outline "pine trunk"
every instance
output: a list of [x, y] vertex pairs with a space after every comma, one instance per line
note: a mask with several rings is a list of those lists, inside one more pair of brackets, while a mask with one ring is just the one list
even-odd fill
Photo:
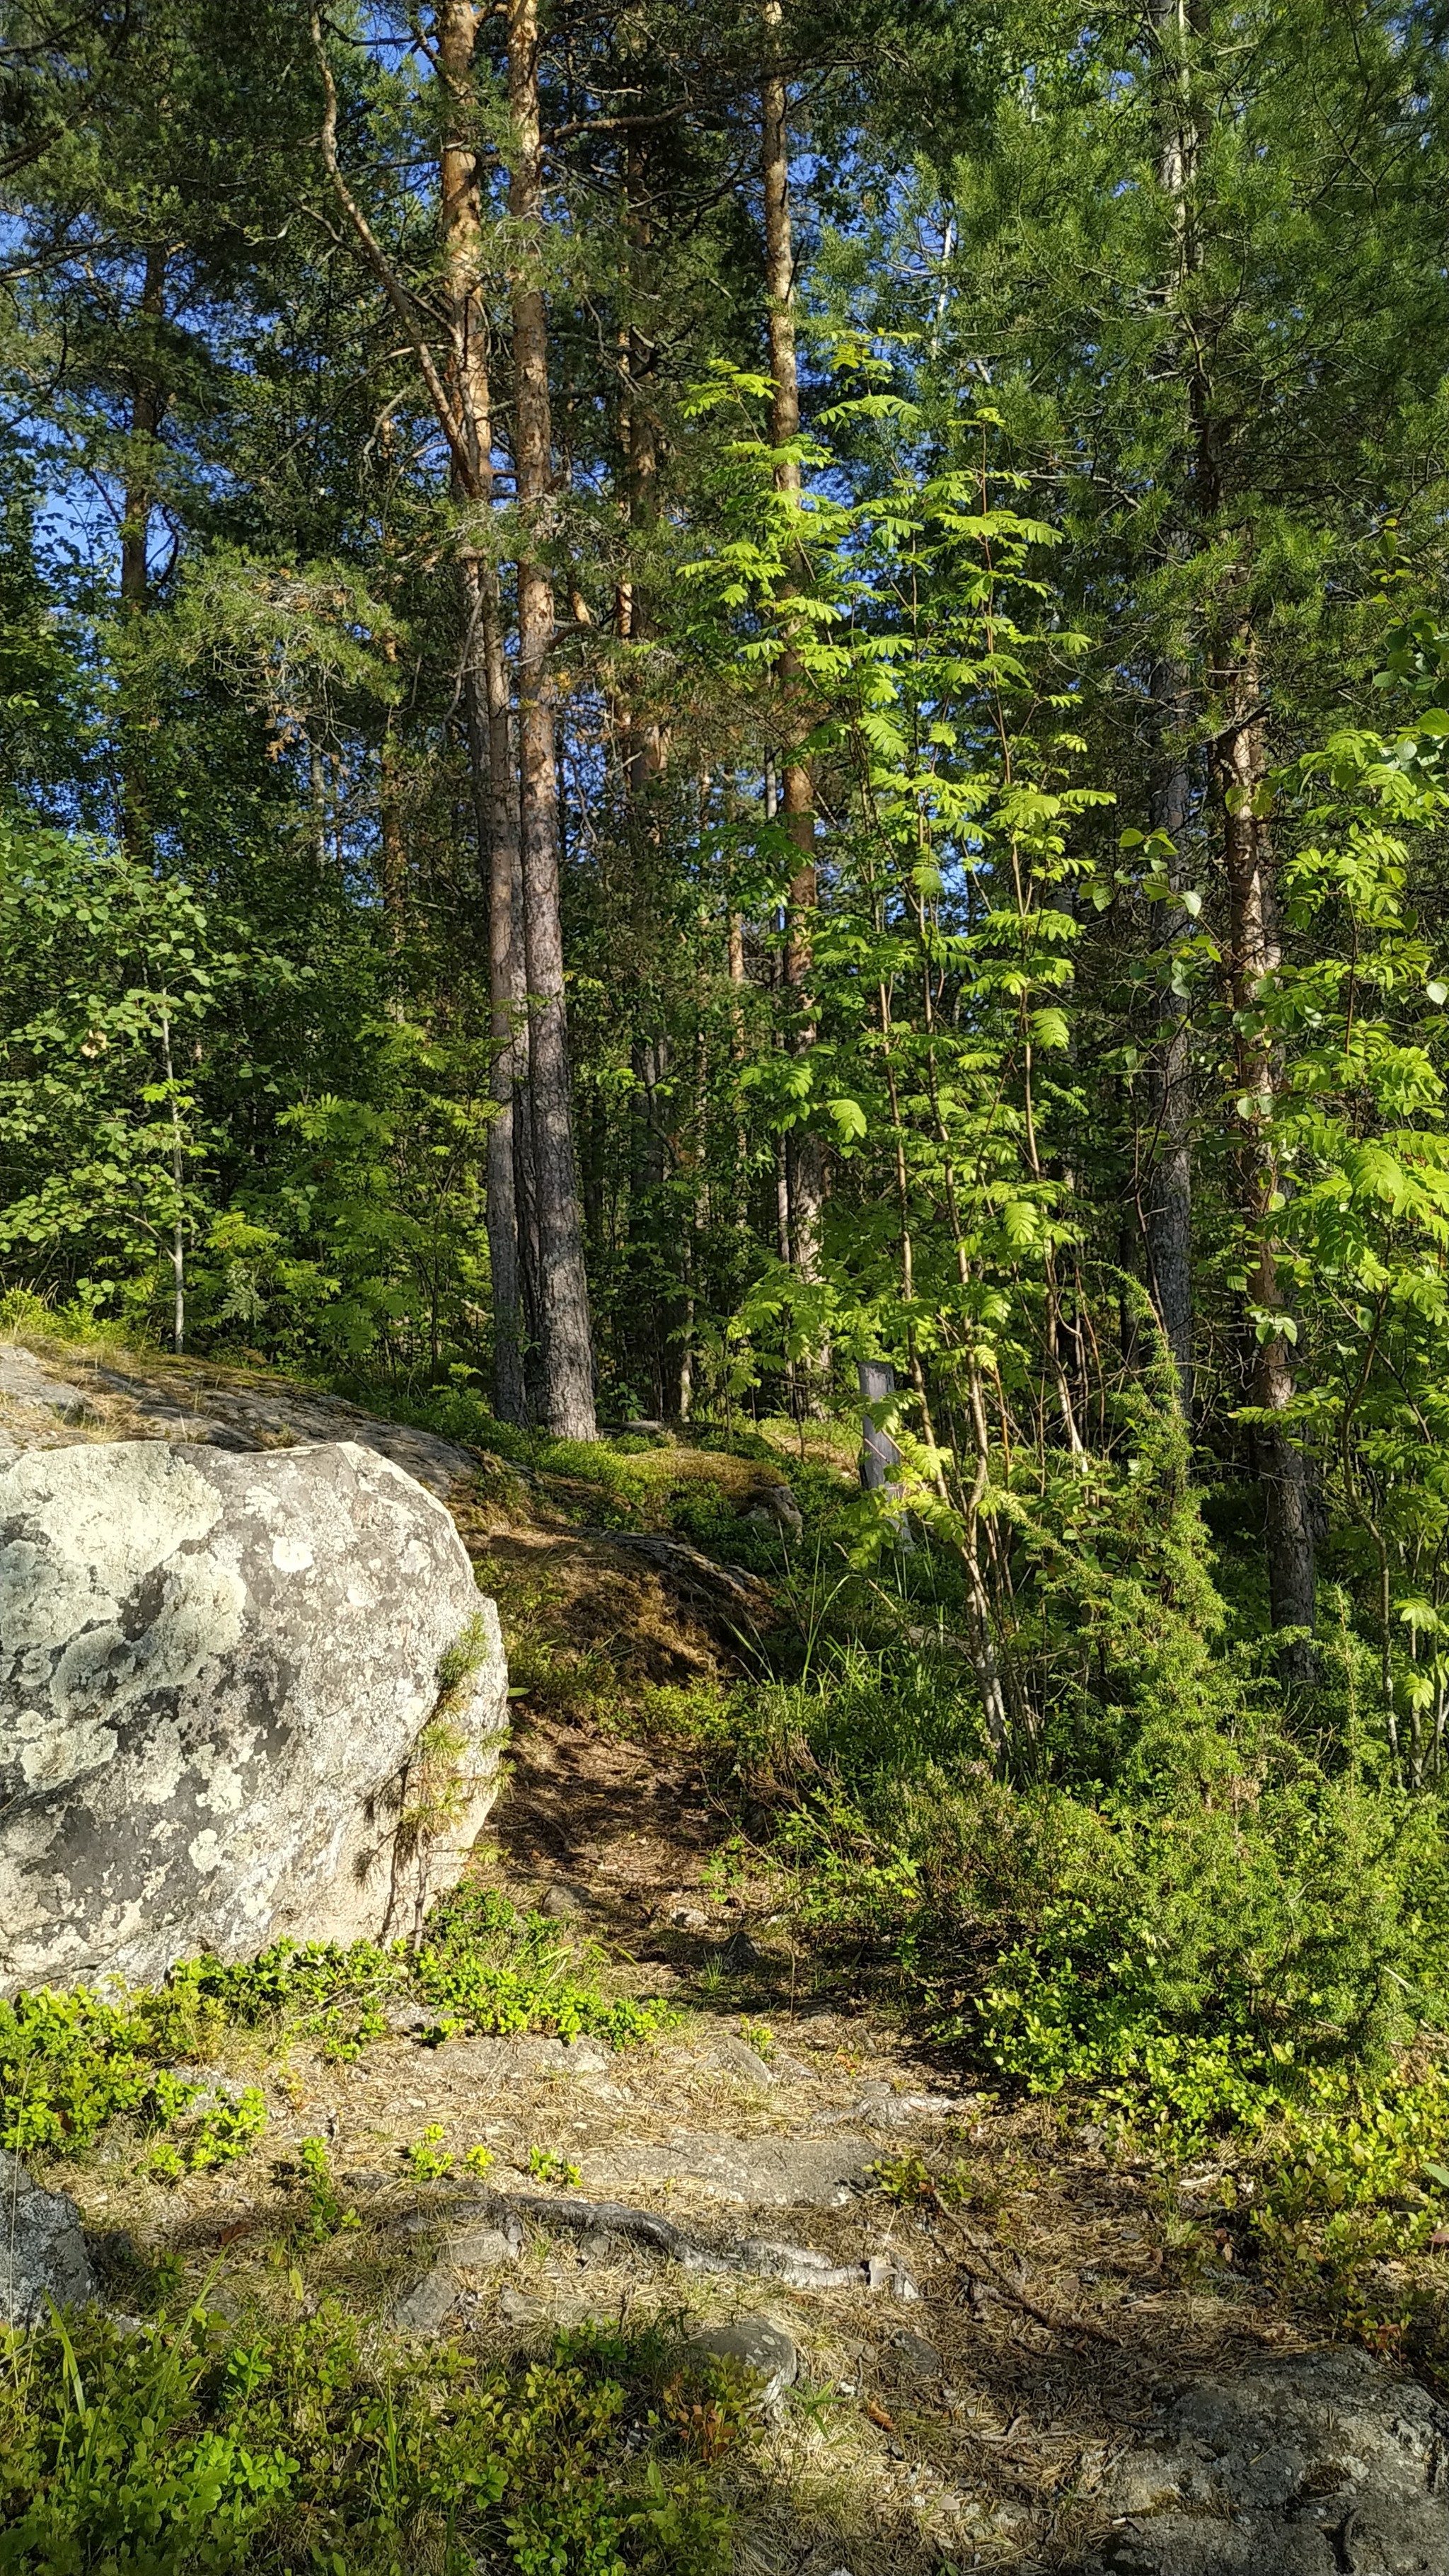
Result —
[[[1223, 808], [1224, 854], [1229, 913], [1229, 972], [1237, 1041], [1237, 1076], [1245, 1126], [1239, 1160], [1243, 1213], [1257, 1248], [1247, 1299], [1254, 1318], [1248, 1395], [1252, 1406], [1271, 1418], [1254, 1427], [1253, 1449], [1262, 1491], [1272, 1622], [1276, 1629], [1312, 1630], [1316, 1611], [1315, 1543], [1310, 1479], [1301, 1447], [1271, 1417], [1284, 1414], [1295, 1396], [1289, 1339], [1272, 1321], [1287, 1314], [1272, 1243], [1272, 1208], [1282, 1186], [1268, 1129], [1277, 1075], [1271, 1042], [1258, 1017], [1261, 987], [1280, 965], [1270, 828], [1263, 809], [1266, 748], [1256, 649], [1251, 627], [1244, 622], [1227, 640], [1219, 655], [1218, 684], [1225, 720], [1213, 744], [1214, 770]], [[1282, 1667], [1290, 1680], [1312, 1678], [1312, 1648], [1299, 1641], [1285, 1650]]]
[[544, 1415], [557, 1436], [596, 1438], [591, 1336], [580, 1202], [573, 1146], [560, 905], [559, 814], [550, 659], [554, 633], [554, 589], [541, 549], [553, 474], [546, 309], [542, 282], [543, 178], [539, 112], [537, 0], [508, 0], [509, 98], [513, 132], [509, 205], [516, 247], [512, 294], [515, 395], [515, 467], [522, 550], [517, 567], [518, 721], [524, 951], [529, 1003], [529, 1052]]
[[[761, 93], [762, 167], [769, 360], [773, 384], [771, 437], [777, 452], [799, 436], [800, 418], [789, 163], [788, 101], [784, 74], [770, 59]], [[814, 915], [818, 892], [815, 852], [815, 789], [809, 764], [794, 755], [799, 738], [808, 728], [800, 706], [803, 673], [796, 647], [788, 638], [777, 667], [788, 732], [782, 765], [780, 805], [783, 826], [798, 854], [789, 889], [785, 957], [785, 1000], [793, 1021], [792, 1042], [803, 1051], [813, 1042], [808, 996]], [[818, 1280], [825, 1181], [823, 1153], [819, 1138], [804, 1126], [791, 1133], [787, 1154], [790, 1258], [803, 1278]], [[797, 457], [780, 455], [773, 471], [777, 491], [798, 503], [802, 481]], [[763, 19], [768, 57], [777, 57], [782, 18], [781, 0], [765, 0]], [[790, 599], [798, 576], [792, 572], [781, 591], [782, 601]]]
[[[496, 574], [484, 554], [465, 545], [459, 565], [464, 642], [463, 699], [477, 843], [487, 899], [493, 1114], [487, 1144], [486, 1199], [494, 1333], [494, 1406], [501, 1420], [527, 1423], [525, 1300], [516, 1179], [516, 1099], [526, 1000], [522, 953], [518, 813], [510, 731], [510, 696]], [[492, 500], [494, 475], [487, 311], [482, 291], [483, 221], [477, 158], [472, 135], [474, 57], [481, 12], [468, 0], [439, 0], [435, 21], [444, 111], [441, 200], [450, 347], [450, 389], [467, 461], [454, 460], [453, 488], [482, 512]]]
[[[123, 619], [139, 619], [149, 609], [149, 533], [154, 490], [154, 446], [165, 412], [165, 396], [156, 379], [150, 351], [143, 347], [131, 379], [130, 435], [123, 500], [120, 558], [120, 600]], [[149, 842], [145, 766], [138, 742], [134, 709], [128, 709], [122, 725], [121, 834], [132, 855], [142, 855]], [[163, 248], [154, 245], [146, 252], [139, 308], [143, 336], [163, 314], [168, 255]]]
[[[1191, 1266], [1192, 1171], [1189, 1134], [1190, 1056], [1186, 1005], [1170, 991], [1164, 989], [1158, 1011], [1158, 1038], [1149, 1070], [1148, 1093], [1152, 1119], [1144, 1210], [1149, 1291], [1174, 1364], [1182, 1408], [1190, 1420], [1193, 1406], [1193, 1356]], [[1162, 757], [1149, 802], [1149, 827], [1171, 840], [1175, 855], [1168, 872], [1177, 892], [1185, 882], [1184, 856], [1190, 807], [1190, 779], [1174, 737], [1183, 713], [1184, 679], [1174, 665], [1160, 665], [1154, 676], [1155, 717]], [[1164, 942], [1171, 945], [1186, 929], [1187, 915], [1173, 909], [1163, 926]]]

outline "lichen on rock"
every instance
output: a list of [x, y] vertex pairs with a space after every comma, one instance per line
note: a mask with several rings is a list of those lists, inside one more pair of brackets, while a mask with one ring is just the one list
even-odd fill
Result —
[[203, 1949], [235, 1959], [281, 1938], [345, 1940], [413, 1932], [432, 1898], [455, 1879], [492, 1800], [506, 1712], [506, 1670], [495, 1605], [479, 1596], [467, 1556], [446, 1508], [393, 1462], [348, 1441], [243, 1455], [179, 1443], [125, 1442], [25, 1452], [0, 1470], [0, 1993], [26, 1985], [157, 1978], [177, 1957]]

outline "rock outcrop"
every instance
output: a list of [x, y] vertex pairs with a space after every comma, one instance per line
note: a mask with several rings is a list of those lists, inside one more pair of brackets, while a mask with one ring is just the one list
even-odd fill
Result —
[[1229, 2380], [1204, 2379], [1187, 2388], [1115, 2465], [1104, 2497], [1115, 2525], [1090, 2562], [1090, 2576], [1348, 2576], [1442, 2576], [1449, 2563], [1449, 2415], [1420, 2387], [1353, 2348], [1263, 2359]]
[[96, 2283], [81, 2231], [79, 2210], [69, 2196], [48, 2192], [36, 2184], [16, 2157], [0, 2150], [0, 2325], [24, 2326], [46, 2319], [51, 2301], [58, 2307], [82, 2303], [96, 2296]]
[[63, 1365], [48, 1351], [0, 1340], [0, 1465], [22, 1450], [73, 1445], [98, 1440], [158, 1439], [246, 1452], [350, 1441], [387, 1457], [444, 1501], [478, 1473], [480, 1455], [421, 1427], [378, 1419], [344, 1400], [256, 1370], [136, 1353], [125, 1356], [80, 1344], [66, 1354]]
[[481, 1595], [447, 1509], [395, 1464], [351, 1442], [249, 1454], [150, 1440], [27, 1451], [0, 1470], [0, 1991], [117, 1977], [153, 1981], [177, 1958], [205, 1949], [235, 1959], [287, 1935], [305, 1941], [410, 1933], [433, 1896], [455, 1879], [491, 1802], [506, 1713], [506, 1673], [496, 1611]]

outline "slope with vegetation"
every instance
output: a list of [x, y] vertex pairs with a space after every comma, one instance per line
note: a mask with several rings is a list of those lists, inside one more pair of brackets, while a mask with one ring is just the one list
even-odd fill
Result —
[[[1231, 2262], [1324, 2325], [1440, 2367], [1449, 1905], [1444, 1858], [1449, 1177], [1445, 1138], [1444, 25], [1431, 8], [1153, 0], [1134, 10], [850, 0], [375, 8], [12, 0], [0, 12], [5, 503], [0, 525], [0, 1278], [15, 1328], [178, 1353], [183, 1376], [266, 1371], [473, 1453], [457, 1512], [507, 1609], [536, 1727], [514, 1796], [544, 1852], [574, 1800], [620, 1867], [576, 1860], [612, 1936], [690, 1974], [730, 1892], [787, 1994], [859, 1994], [980, 2086], [1206, 2173]], [[611, 1820], [655, 1763], [676, 1785], [648, 1877]]]

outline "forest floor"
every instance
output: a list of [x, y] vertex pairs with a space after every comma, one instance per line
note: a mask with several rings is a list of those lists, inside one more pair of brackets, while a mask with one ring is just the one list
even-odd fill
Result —
[[[680, 1695], [758, 1670], [749, 1638], [772, 1615], [768, 1583], [755, 1574], [715, 1583], [706, 1551], [657, 1529], [597, 1528], [598, 1490], [566, 1477], [527, 1475], [268, 1378], [38, 1345], [0, 1349], [0, 1438], [231, 1437], [262, 1445], [310, 1437], [371, 1437], [445, 1491], [486, 1588], [497, 1593], [523, 1685], [503, 1794], [474, 1866], [490, 1883], [603, 1948], [613, 1988], [666, 2001], [679, 2018], [650, 2043], [611, 2056], [589, 2042], [462, 2039], [431, 2047], [404, 2026], [339, 2066], [297, 2040], [269, 2056], [244, 2035], [208, 2075], [261, 2081], [270, 2117], [263, 2147], [240, 2165], [164, 2185], [147, 2175], [142, 2148], [113, 2137], [42, 2176], [76, 2196], [90, 2231], [130, 2241], [243, 2324], [331, 2298], [419, 2333], [446, 2329], [488, 2350], [525, 2350], [579, 2320], [768, 2318], [799, 2355], [795, 2382], [720, 2470], [740, 2514], [739, 2566], [763, 2576], [914, 2576], [955, 2567], [1074, 2568], [1104, 2523], [1104, 2472], [1152, 2411], [1189, 2380], [1320, 2341], [1234, 2266], [1232, 2244], [1207, 2214], [1215, 2177], [1120, 2159], [1103, 2130], [1050, 2106], [987, 2094], [771, 1915], [748, 1784], [666, 1722]], [[297, 2266], [283, 2253], [302, 2139], [320, 2136], [355, 2220]], [[707, 1485], [743, 1513], [789, 1468], [678, 1447], [659, 1458], [662, 1479]], [[580, 2198], [665, 2218], [720, 2268], [665, 2259], [626, 2225], [578, 2219]], [[427, 2181], [407, 2157], [425, 2131], [450, 2172]], [[960, 2193], [949, 2209], [921, 2189], [949, 2170]], [[462, 2157], [488, 2148], [487, 2184], [466, 2182]], [[812, 2262], [838, 2278], [801, 2286]]]

